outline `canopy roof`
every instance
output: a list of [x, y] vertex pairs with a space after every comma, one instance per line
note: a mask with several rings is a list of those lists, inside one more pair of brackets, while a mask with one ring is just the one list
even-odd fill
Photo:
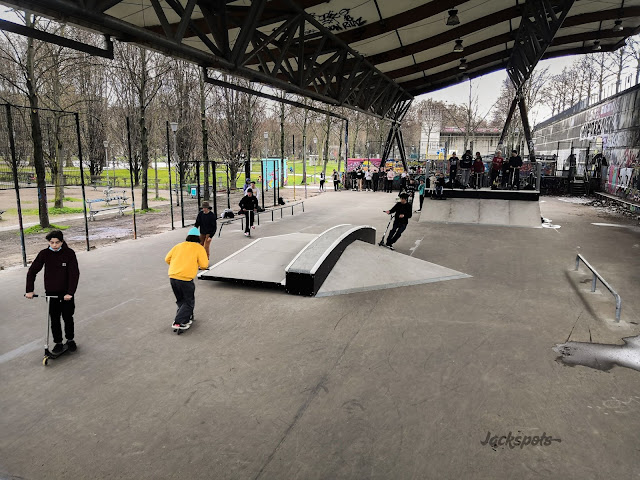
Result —
[[[507, 69], [516, 86], [524, 82], [539, 59], [594, 52], [594, 43], [604, 51], [612, 51], [622, 46], [626, 38], [640, 32], [640, 0], [621, 0], [610, 2], [583, 0], [431, 0], [297, 0], [241, 0], [228, 2], [223, 0], [0, 0], [5, 4], [97, 31], [124, 41], [132, 42], [213, 68], [329, 103], [397, 119], [402, 117], [414, 96], [443, 88], [496, 70]], [[459, 24], [447, 25], [451, 12], [458, 16]], [[453, 52], [457, 39], [462, 41], [463, 52]]]

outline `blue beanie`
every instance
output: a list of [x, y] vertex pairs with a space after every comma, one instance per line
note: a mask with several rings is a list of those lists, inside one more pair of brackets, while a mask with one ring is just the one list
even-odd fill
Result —
[[197, 227], [193, 227], [189, 230], [188, 234], [189, 236], [196, 235], [194, 236], [199, 236], [200, 234], [200, 232], [198, 228]]

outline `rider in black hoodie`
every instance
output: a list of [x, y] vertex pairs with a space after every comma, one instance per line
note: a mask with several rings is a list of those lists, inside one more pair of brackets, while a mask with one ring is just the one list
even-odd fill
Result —
[[393, 245], [400, 237], [408, 225], [408, 221], [412, 216], [412, 211], [411, 204], [408, 203], [408, 195], [405, 193], [401, 193], [399, 197], [400, 201], [393, 206], [390, 210], [384, 212], [388, 214], [395, 214], [393, 226], [387, 238], [386, 246], [394, 251]]
[[62, 332], [60, 319], [61, 315], [65, 325], [65, 335], [69, 351], [75, 351], [77, 347], [74, 340], [74, 326], [73, 317], [75, 310], [74, 298], [79, 279], [79, 270], [75, 252], [63, 241], [63, 233], [58, 230], [54, 230], [45, 237], [49, 242], [49, 247], [40, 251], [28, 270], [25, 296], [30, 299], [34, 297], [34, 285], [37, 274], [44, 266], [44, 286], [46, 295], [57, 297], [49, 299], [49, 313], [51, 321], [51, 328], [55, 345], [51, 353], [58, 354], [64, 351], [62, 343]]

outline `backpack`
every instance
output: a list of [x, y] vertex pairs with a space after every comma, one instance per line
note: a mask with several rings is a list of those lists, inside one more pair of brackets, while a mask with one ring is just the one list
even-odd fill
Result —
[[224, 210], [221, 216], [221, 218], [234, 218], [234, 214], [232, 210], [227, 208], [227, 209]]
[[278, 204], [281, 205], [285, 205], [285, 202], [283, 198], [282, 197], [278, 197]]

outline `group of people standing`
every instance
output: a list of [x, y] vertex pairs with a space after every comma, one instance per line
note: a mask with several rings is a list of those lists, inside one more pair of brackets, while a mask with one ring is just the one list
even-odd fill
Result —
[[[449, 160], [449, 177], [450, 187], [454, 189], [457, 184], [463, 189], [470, 188], [470, 176], [472, 172], [474, 176], [473, 184], [476, 189], [482, 187], [482, 178], [485, 171], [485, 167], [480, 152], [476, 152], [475, 158], [472, 158], [471, 151], [467, 150], [460, 160], [454, 151]], [[493, 158], [490, 170], [490, 184], [492, 188], [511, 188], [520, 189], [520, 170], [523, 164], [523, 160], [516, 150], [513, 150], [509, 159], [505, 160], [502, 156], [502, 152], [498, 150]]]

